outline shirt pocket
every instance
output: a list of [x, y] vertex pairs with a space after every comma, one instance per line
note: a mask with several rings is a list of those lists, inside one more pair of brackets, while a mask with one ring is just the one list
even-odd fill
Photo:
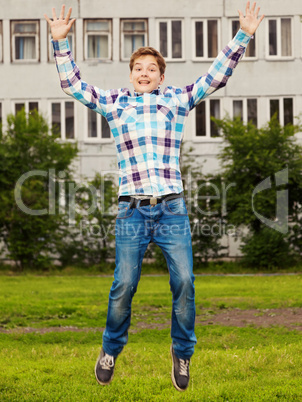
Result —
[[157, 119], [160, 121], [171, 121], [175, 120], [176, 110], [177, 106], [175, 102], [172, 99], [168, 98], [169, 99], [165, 98], [164, 99], [160, 99], [157, 104]]
[[136, 111], [137, 106], [136, 104], [132, 104], [128, 103], [122, 104], [122, 103], [117, 105], [117, 113], [121, 124], [132, 124], [136, 122], [137, 120], [137, 109]]

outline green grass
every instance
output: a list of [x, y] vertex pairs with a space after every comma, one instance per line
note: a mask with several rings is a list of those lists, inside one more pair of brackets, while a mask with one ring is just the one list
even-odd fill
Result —
[[[20, 276], [0, 276], [0, 328], [16, 331], [11, 333], [0, 333], [0, 401], [237, 401], [302, 401], [302, 371], [301, 332], [280, 327], [264, 328], [240, 328], [212, 325], [195, 327], [198, 342], [191, 364], [191, 379], [189, 389], [184, 393], [177, 392], [173, 387], [170, 379], [171, 363], [169, 354], [170, 328], [141, 330], [138, 323], [145, 322], [153, 325], [170, 320], [171, 306], [171, 296], [168, 276], [154, 277], [142, 277], [133, 304], [133, 317], [129, 342], [117, 361], [115, 377], [111, 385], [106, 387], [99, 386], [94, 378], [93, 368], [101, 346], [101, 328], [105, 326], [108, 295], [113, 277], [83, 277], [77, 276], [65, 277], [24, 275]], [[302, 276], [253, 277], [195, 277], [197, 314], [201, 309], [232, 308], [255, 308], [260, 309], [286, 307], [302, 307]], [[44, 328], [62, 326], [74, 326], [83, 329], [79, 332], [58, 332], [21, 334], [17, 331], [22, 327]]]
[[[2, 276], [0, 280], [0, 327], [8, 328], [29, 326], [33, 327], [76, 326], [80, 328], [89, 327], [105, 327], [109, 291], [113, 277], [85, 277], [81, 276], [61, 277], [39, 277], [28, 275], [26, 276]], [[202, 308], [239, 308], [243, 309], [254, 308], [261, 309], [287, 307], [302, 307], [302, 275], [290, 276], [263, 277], [259, 276], [251, 277], [196, 277], [195, 285], [197, 314]], [[169, 319], [171, 310], [171, 296], [168, 276], [152, 277], [142, 277], [139, 284], [138, 291], [133, 300], [133, 323], [142, 320], [153, 320], [154, 316], [160, 317], [162, 321]]]

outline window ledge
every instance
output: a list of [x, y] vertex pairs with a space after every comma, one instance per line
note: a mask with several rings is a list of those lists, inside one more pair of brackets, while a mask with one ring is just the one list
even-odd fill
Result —
[[89, 66], [96, 66], [100, 64], [110, 64], [114, 61], [110, 59], [103, 60], [101, 59], [84, 59], [83, 61]]
[[22, 65], [26, 64], [30, 65], [31, 64], [39, 64], [40, 62], [40, 60], [13, 60], [12, 59], [11, 64], [24, 64]]
[[57, 138], [55, 141], [59, 143], [65, 143], [67, 142], [72, 143], [76, 143], [78, 142], [77, 139], [67, 139]]
[[168, 63], [174, 62], [177, 63], [183, 63], [188, 61], [188, 60], [184, 58], [180, 59], [173, 59], [173, 58], [171, 59], [165, 58], [165, 61]]
[[87, 138], [83, 140], [83, 143], [89, 145], [107, 144], [111, 144], [114, 143], [114, 139], [110, 138], [106, 139], [87, 139]]
[[206, 137], [194, 137], [192, 140], [192, 142], [199, 143], [206, 143], [204, 142], [213, 143], [219, 143], [223, 142], [223, 138], [221, 137], [208, 137], [204, 136]]
[[280, 56], [266, 56], [265, 60], [269, 62], [282, 61], [280, 62], [294, 61], [295, 59], [295, 57], [293, 56], [287, 57], [289, 56], [284, 57]]

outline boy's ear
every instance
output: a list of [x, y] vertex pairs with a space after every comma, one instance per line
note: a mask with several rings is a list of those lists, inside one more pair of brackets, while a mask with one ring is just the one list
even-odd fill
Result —
[[165, 77], [165, 76], [163, 73], [160, 78], [160, 82], [159, 83], [160, 85], [163, 84]]
[[131, 84], [133, 82], [132, 75], [132, 71], [131, 71], [129, 76], [130, 82]]

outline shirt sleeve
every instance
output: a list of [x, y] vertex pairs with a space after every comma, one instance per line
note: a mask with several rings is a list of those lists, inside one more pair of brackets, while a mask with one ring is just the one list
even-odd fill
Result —
[[206, 74], [198, 78], [196, 82], [179, 90], [181, 101], [188, 106], [189, 110], [191, 110], [196, 106], [204, 99], [208, 96], [226, 85], [235, 68], [242, 57], [251, 38], [251, 36], [247, 34], [242, 30], [240, 29], [236, 35], [218, 55], [214, 61]]
[[80, 71], [74, 60], [70, 50], [68, 40], [66, 39], [60, 39], [62, 40], [52, 41], [54, 51], [54, 55], [62, 89], [65, 93], [71, 96], [89, 108], [101, 114], [105, 117], [110, 107], [115, 101], [118, 96], [118, 90], [111, 90], [105, 91], [94, 86], [88, 84], [81, 79]]

